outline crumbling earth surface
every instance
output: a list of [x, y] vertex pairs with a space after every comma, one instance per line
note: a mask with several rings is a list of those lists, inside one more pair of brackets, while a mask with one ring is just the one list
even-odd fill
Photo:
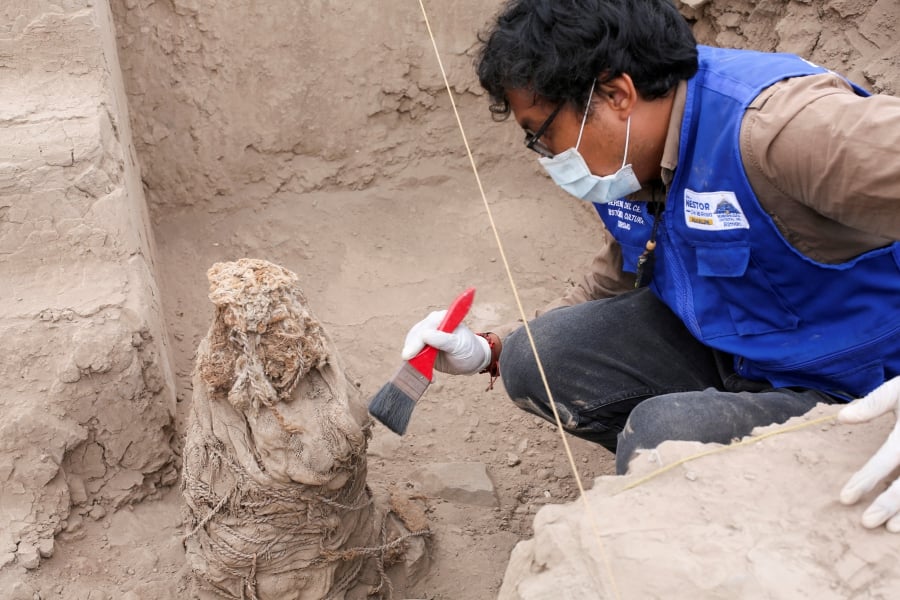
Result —
[[[347, 377], [364, 400], [376, 392], [398, 366], [406, 328], [430, 311], [444, 308], [463, 288], [476, 287], [475, 304], [467, 322], [477, 331], [520, 318], [504, 264], [506, 256], [522, 305], [529, 315], [583, 274], [600, 223], [593, 211], [557, 190], [521, 148], [521, 133], [512, 123], [492, 123], [471, 67], [476, 34], [499, 4], [477, 2], [425, 3], [504, 249], [500, 255], [486, 209], [481, 201], [417, 3], [385, 4], [379, 11], [360, 10], [358, 3], [112, 0], [111, 5], [143, 185], [151, 215], [164, 319], [172, 347], [177, 402], [169, 455], [182, 456], [195, 383], [191, 379], [197, 351], [215, 313], [208, 296], [206, 272], [215, 263], [248, 257], [271, 261], [295, 273], [311, 307], [343, 357]], [[368, 480], [374, 494], [389, 497], [392, 488], [425, 505], [424, 518], [434, 533], [429, 568], [396, 582], [396, 599], [479, 600], [499, 596], [508, 565], [522, 564], [524, 550], [509, 556], [518, 542], [537, 544], [549, 534], [535, 532], [535, 514], [545, 505], [560, 505], [578, 499], [578, 488], [555, 427], [518, 410], [485, 377], [437, 377], [411, 417], [409, 432], [402, 439], [378, 424], [373, 424], [366, 452]], [[155, 499], [111, 508], [76, 511], [56, 540], [51, 555], [29, 569], [17, 563], [0, 569], [0, 599], [62, 598], [79, 600], [186, 598], [190, 596], [191, 570], [184, 544], [183, 498], [175, 477], [166, 477]], [[784, 599], [800, 580], [785, 566], [809, 556], [826, 567], [860, 508], [837, 508], [837, 493], [854, 457], [861, 463], [885, 424], [854, 429], [852, 435], [836, 433], [839, 428], [818, 433], [839, 446], [844, 457], [838, 468], [816, 450], [804, 450], [808, 440], [785, 435], [765, 447], [765, 469], [768, 474], [801, 464], [821, 478], [821, 487], [782, 486], [767, 496], [774, 504], [755, 504], [761, 487], [728, 484], [748, 473], [761, 485], [766, 474], [755, 474], [761, 450], [721, 453], [673, 475], [684, 486], [703, 483], [705, 494], [744, 495], [700, 510], [701, 522], [769, 540], [748, 555], [754, 569], [774, 569], [784, 578]], [[679, 3], [703, 43], [799, 52], [879, 93], [897, 93], [900, 88], [897, 0], [700, 0]], [[819, 584], [860, 596], [879, 589], [892, 565], [855, 550], [836, 559], [832, 571], [807, 571]], [[827, 505], [842, 527], [826, 523], [802, 540], [805, 555], [788, 557], [766, 531], [792, 528], [791, 511]], [[586, 487], [607, 491], [619, 483], [595, 477], [612, 475], [612, 457], [603, 448], [570, 438], [576, 467]], [[615, 507], [617, 526], [601, 520], [601, 539], [641, 525], [643, 515], [656, 514], [653, 493]], [[716, 562], [728, 553], [707, 548], [713, 580], [736, 593], [764, 589], [746, 579], [729, 581], [730, 563]], [[644, 545], [666, 561], [679, 552], [667, 533]], [[729, 506], [746, 502], [749, 493], [756, 507], [731, 520]], [[540, 511], [538, 525], [558, 519], [556, 506]], [[652, 565], [640, 554], [641, 548], [624, 550], [625, 559]], [[607, 586], [603, 568], [593, 562], [575, 570], [598, 568], [597, 585]], [[734, 597], [699, 588], [695, 597]], [[591, 540], [574, 540], [560, 555]], [[668, 570], [655, 571], [664, 584]]]

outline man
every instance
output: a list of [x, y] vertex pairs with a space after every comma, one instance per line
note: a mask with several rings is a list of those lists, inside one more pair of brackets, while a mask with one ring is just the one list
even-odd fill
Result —
[[[871, 95], [835, 74], [795, 56], [698, 47], [688, 24], [667, 0], [510, 0], [483, 39], [477, 70], [495, 117], [512, 115], [525, 132], [525, 142], [560, 187], [595, 206], [607, 229], [599, 233], [600, 251], [586, 280], [529, 324], [565, 429], [616, 452], [617, 471], [623, 473], [635, 451], [672, 439], [725, 443], [750, 433], [755, 426], [784, 422], [821, 402], [843, 402], [877, 391], [841, 413], [843, 421], [862, 421], [898, 406], [900, 391], [900, 372], [900, 187], [900, 99]], [[552, 420], [552, 414], [527, 336], [522, 329], [474, 334], [463, 324], [450, 335], [435, 330], [443, 313], [433, 313], [410, 330], [402, 354], [409, 359], [426, 343], [441, 349], [437, 369], [450, 373], [499, 372], [509, 395], [520, 407]], [[900, 463], [900, 431], [845, 487], [841, 500], [852, 504]], [[863, 517], [863, 525], [900, 531], [900, 484], [881, 495]]]

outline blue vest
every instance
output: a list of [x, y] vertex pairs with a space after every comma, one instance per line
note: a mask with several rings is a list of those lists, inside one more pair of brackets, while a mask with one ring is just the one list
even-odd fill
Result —
[[[707, 346], [735, 355], [735, 372], [749, 379], [769, 381], [773, 386], [814, 388], [845, 400], [866, 394], [887, 379], [900, 374], [900, 242], [877, 249], [840, 264], [817, 263], [799, 252], [785, 240], [769, 215], [762, 209], [747, 179], [740, 156], [739, 131], [746, 107], [763, 89], [784, 78], [828, 72], [795, 56], [699, 47], [699, 71], [688, 83], [685, 111], [681, 129], [678, 165], [668, 192], [659, 230], [651, 290], [682, 319], [693, 335]], [[596, 207], [603, 221], [622, 247], [625, 270], [632, 271], [650, 235], [653, 217], [645, 204], [623, 200]], [[853, 86], [859, 95], [868, 95], [863, 89]]]

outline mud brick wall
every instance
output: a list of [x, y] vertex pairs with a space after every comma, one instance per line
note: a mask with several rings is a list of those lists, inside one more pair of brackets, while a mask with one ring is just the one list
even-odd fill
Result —
[[111, 15], [107, 1], [7, 0], [0, 5], [0, 291], [0, 416], [0, 568], [15, 561], [31, 569], [52, 552], [55, 534], [77, 535], [82, 518], [103, 516], [107, 509], [145, 498], [178, 478], [171, 444], [175, 399], [154, 271], [153, 246], [120, 72]]

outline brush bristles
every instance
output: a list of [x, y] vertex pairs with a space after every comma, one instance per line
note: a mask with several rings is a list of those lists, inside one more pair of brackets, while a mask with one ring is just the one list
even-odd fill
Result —
[[404, 363], [393, 376], [370, 401], [369, 412], [383, 424], [399, 435], [404, 435], [416, 403], [424, 393], [431, 381], [408, 363]]
[[416, 403], [392, 383], [388, 381], [371, 400], [368, 408], [369, 412], [383, 424], [398, 435], [404, 435]]

